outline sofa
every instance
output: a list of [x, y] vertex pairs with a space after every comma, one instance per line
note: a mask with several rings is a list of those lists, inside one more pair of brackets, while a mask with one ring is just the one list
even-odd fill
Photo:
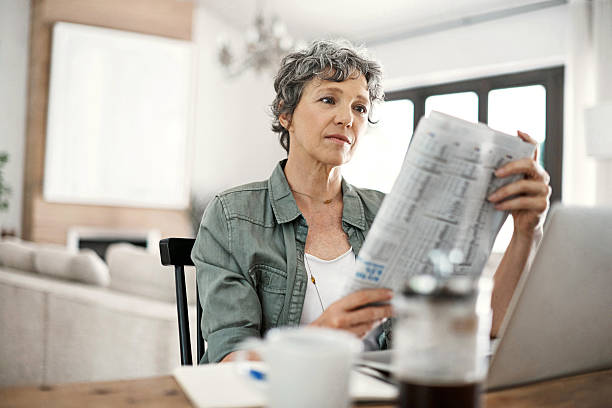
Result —
[[[41, 385], [71, 382], [113, 380], [169, 374], [180, 362], [173, 268], [161, 266], [158, 253], [128, 244], [114, 244], [108, 248], [105, 262], [91, 250], [71, 251], [62, 246], [39, 244], [12, 239], [0, 241], [0, 386]], [[195, 348], [195, 272], [193, 268], [186, 268], [186, 274], [192, 341]]]

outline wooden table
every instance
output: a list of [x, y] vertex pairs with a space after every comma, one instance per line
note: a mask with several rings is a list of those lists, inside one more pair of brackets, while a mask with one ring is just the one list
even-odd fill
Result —
[[[171, 375], [152, 378], [106, 382], [82, 383], [35, 387], [13, 387], [0, 389], [0, 408], [40, 407], [51, 408], [59, 407], [70, 408], [85, 407], [90, 408], [105, 407], [120, 408], [125, 407], [170, 408], [193, 407]], [[592, 373], [541, 382], [525, 386], [485, 394], [484, 399], [486, 408], [498, 408], [502, 407], [523, 408], [568, 407], [593, 408], [612, 407], [612, 369]], [[381, 404], [380, 408], [390, 406]]]

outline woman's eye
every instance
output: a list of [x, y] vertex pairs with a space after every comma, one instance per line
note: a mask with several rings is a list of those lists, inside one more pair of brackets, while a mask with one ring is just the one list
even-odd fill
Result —
[[354, 107], [358, 112], [362, 114], [366, 114], [367, 112], [367, 107], [363, 105], [358, 105]]
[[319, 100], [322, 102], [328, 104], [332, 104], [334, 103], [334, 99], [331, 97], [324, 97]]

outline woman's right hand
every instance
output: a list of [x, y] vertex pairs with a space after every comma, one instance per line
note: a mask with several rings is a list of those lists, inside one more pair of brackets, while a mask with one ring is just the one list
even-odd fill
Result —
[[[359, 338], [363, 338], [366, 334], [384, 319], [392, 316], [392, 307], [388, 302], [393, 298], [393, 291], [388, 289], [368, 289], [355, 292], [344, 297], [333, 303], [314, 321], [309, 325], [345, 330], [354, 334]], [[231, 352], [224, 357], [220, 362], [225, 362], [236, 361], [237, 352]], [[256, 354], [251, 352], [247, 357], [248, 360], [260, 360]], [[372, 303], [386, 303], [383, 305], [375, 305], [367, 306]]]
[[[311, 325], [316, 326], [345, 330], [354, 334], [359, 338], [363, 338], [366, 334], [384, 319], [392, 316], [392, 307], [388, 302], [393, 298], [393, 292], [388, 289], [367, 289], [352, 293], [331, 304]], [[368, 306], [370, 303], [384, 303], [386, 304]]]

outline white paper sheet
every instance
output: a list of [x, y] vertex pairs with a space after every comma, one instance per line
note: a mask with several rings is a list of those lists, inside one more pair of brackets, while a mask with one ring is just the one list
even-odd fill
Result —
[[[244, 376], [237, 366], [244, 363], [223, 363], [197, 366], [185, 366], [177, 368], [173, 373], [174, 377], [193, 404], [199, 408], [214, 407], [218, 408], [257, 407], [263, 407], [266, 403], [266, 395], [264, 386], [260, 386]], [[352, 401], [390, 401], [396, 399], [398, 395], [398, 389], [394, 386], [380, 381], [353, 370], [351, 374], [350, 393]], [[263, 363], [252, 362], [247, 364], [258, 370], [265, 371], [267, 366]]]
[[385, 287], [401, 291], [410, 277], [417, 274], [479, 276], [489, 256], [495, 238], [508, 213], [496, 210], [485, 198], [499, 188], [522, 177], [518, 175], [505, 178], [497, 178], [493, 171], [511, 161], [534, 156], [535, 147], [519, 138], [496, 131], [483, 124], [475, 124], [433, 111], [428, 118], [421, 119], [414, 135], [399, 175], [391, 191], [385, 198], [357, 259], [355, 273], [344, 293], [367, 288]]

